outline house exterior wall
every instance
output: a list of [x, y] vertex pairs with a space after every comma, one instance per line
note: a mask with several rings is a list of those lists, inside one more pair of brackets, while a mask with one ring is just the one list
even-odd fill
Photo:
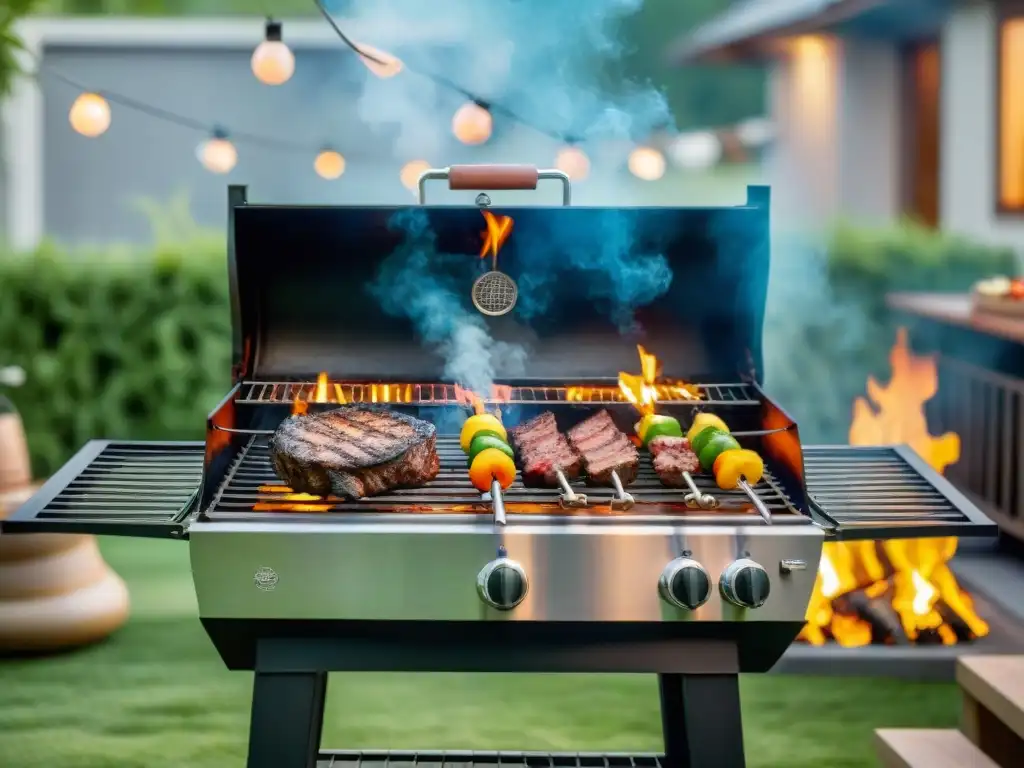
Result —
[[985, 3], [961, 7], [953, 11], [942, 31], [941, 169], [940, 211], [942, 228], [993, 243], [1011, 246], [1024, 257], [1024, 218], [996, 214], [995, 200], [996, 180], [996, 59], [995, 50], [997, 34], [994, 4]]
[[888, 220], [899, 214], [901, 202], [900, 185], [899, 61], [896, 47], [890, 42], [814, 36], [790, 40], [787, 54], [773, 63], [770, 80], [770, 104], [779, 134], [766, 171], [773, 186], [773, 203], [778, 221], [786, 228], [817, 229], [840, 217], [860, 221]]

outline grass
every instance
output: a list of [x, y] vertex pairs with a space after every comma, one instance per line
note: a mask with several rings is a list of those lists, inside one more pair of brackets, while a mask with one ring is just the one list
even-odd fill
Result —
[[[49, 768], [58, 764], [81, 768], [219, 768], [244, 765], [251, 675], [225, 671], [197, 621], [185, 544], [124, 539], [102, 542], [107, 561], [129, 582], [134, 605], [131, 622], [107, 642], [81, 651], [49, 659], [0, 661], [0, 764], [5, 768]], [[652, 676], [454, 675], [335, 674], [330, 681], [324, 740], [327, 748], [438, 748], [654, 751], [661, 749], [656, 684]], [[954, 685], [862, 679], [833, 679], [761, 675], [743, 679], [744, 720], [749, 767], [850, 768], [875, 765], [870, 735], [876, 727], [953, 727], [960, 705]], [[494, 701], [501, 701], [503, 717], [493, 717]]]

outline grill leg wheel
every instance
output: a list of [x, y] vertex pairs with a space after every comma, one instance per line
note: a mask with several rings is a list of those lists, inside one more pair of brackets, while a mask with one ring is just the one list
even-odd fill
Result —
[[738, 674], [706, 674], [700, 675], [658, 674], [666, 768], [745, 768]]
[[254, 679], [247, 768], [316, 768], [321, 738], [327, 680], [327, 672], [271, 673], [256, 671]]

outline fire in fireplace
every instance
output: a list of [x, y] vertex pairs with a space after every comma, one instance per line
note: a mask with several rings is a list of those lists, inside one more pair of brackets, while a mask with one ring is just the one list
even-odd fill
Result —
[[[974, 610], [971, 598], [959, 585], [948, 564], [957, 550], [957, 538], [825, 543], [801, 640], [818, 646], [831, 640], [845, 647], [872, 644], [939, 643], [949, 645], [986, 636], [990, 628]], [[955, 432], [933, 437], [928, 428], [925, 405], [938, 391], [937, 365], [933, 357], [915, 355], [910, 351], [906, 329], [900, 329], [890, 354], [891, 380], [886, 386], [869, 377], [866, 396], [855, 399], [849, 435], [850, 445], [908, 444], [940, 474], [960, 457], [960, 438]], [[892, 504], [900, 505], [900, 497], [893, 497]]]

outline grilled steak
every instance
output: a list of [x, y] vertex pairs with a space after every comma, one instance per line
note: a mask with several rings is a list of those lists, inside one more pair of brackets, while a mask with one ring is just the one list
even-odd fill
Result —
[[557, 470], [561, 470], [567, 479], [573, 480], [579, 476], [581, 465], [581, 459], [558, 430], [554, 414], [550, 412], [544, 412], [538, 416], [510, 430], [510, 440], [518, 455], [522, 481], [527, 487], [553, 487], [558, 485]]
[[333, 494], [340, 497], [354, 499], [380, 494], [394, 488], [422, 486], [438, 475], [440, 463], [436, 450], [435, 426], [429, 423], [404, 414], [363, 406], [348, 406], [316, 414], [294, 415], [284, 420], [270, 440], [270, 456], [276, 472], [294, 491], [322, 496]]
[[683, 487], [687, 484], [683, 478], [683, 472], [695, 473], [700, 471], [700, 464], [697, 455], [692, 451], [686, 438], [680, 437], [661, 436], [650, 441], [648, 447], [653, 457], [652, 466], [664, 485], [671, 487]]
[[636, 448], [626, 435], [615, 425], [610, 413], [606, 410], [602, 410], [569, 430], [567, 434], [569, 442], [582, 458], [586, 471], [588, 485], [611, 485], [611, 474], [614, 470], [624, 486], [636, 479], [639, 462], [639, 458]]

